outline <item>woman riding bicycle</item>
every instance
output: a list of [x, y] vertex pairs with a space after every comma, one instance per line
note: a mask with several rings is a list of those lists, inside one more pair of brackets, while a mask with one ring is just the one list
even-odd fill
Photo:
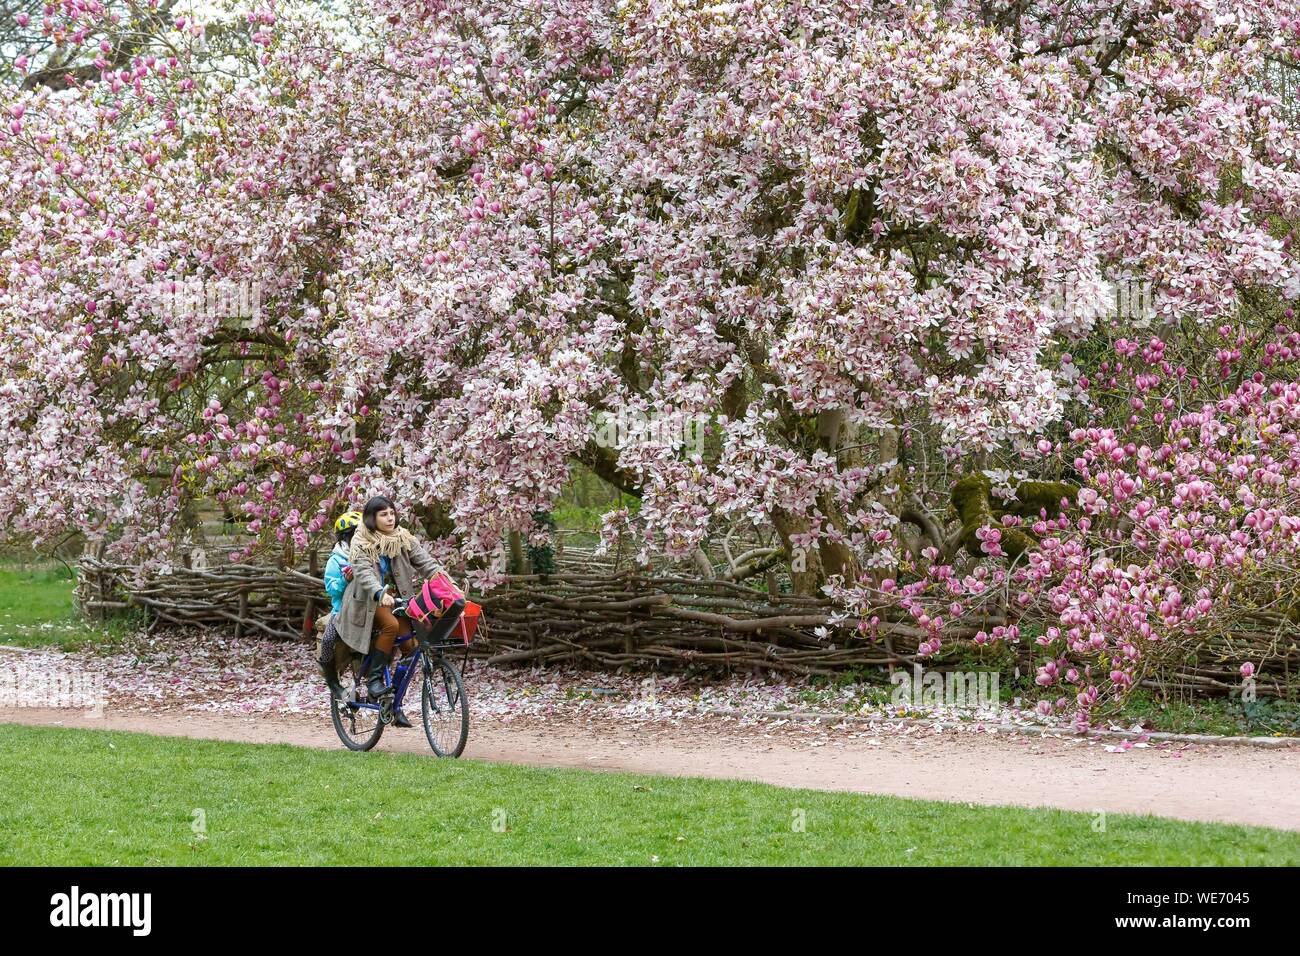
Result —
[[[398, 617], [393, 611], [397, 599], [415, 597], [426, 580], [443, 570], [409, 531], [400, 527], [396, 507], [390, 499], [378, 495], [367, 502], [350, 544], [349, 555], [353, 576], [344, 594], [336, 625], [339, 636], [353, 650], [370, 656], [366, 677], [368, 697], [375, 701], [386, 692], [384, 669], [391, 662], [396, 642], [412, 637], [410, 620]], [[433, 623], [433, 640], [442, 638], [455, 623], [455, 615], [447, 614]]]

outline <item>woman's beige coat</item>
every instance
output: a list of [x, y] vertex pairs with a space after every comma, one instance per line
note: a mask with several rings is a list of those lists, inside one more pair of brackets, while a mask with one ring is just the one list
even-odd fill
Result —
[[[336, 625], [339, 635], [348, 646], [363, 654], [369, 651], [376, 609], [379, 605], [374, 594], [382, 588], [377, 557], [353, 549], [350, 556], [354, 576], [344, 594]], [[393, 578], [401, 597], [413, 597], [424, 581], [438, 572], [441, 568], [421, 544], [415, 541], [411, 547], [405, 548], [390, 560]]]

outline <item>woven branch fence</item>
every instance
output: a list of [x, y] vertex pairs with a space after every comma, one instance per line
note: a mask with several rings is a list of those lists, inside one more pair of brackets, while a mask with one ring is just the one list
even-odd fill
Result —
[[[874, 641], [856, 636], [853, 619], [839, 629], [831, 626], [832, 604], [826, 599], [765, 592], [734, 582], [624, 570], [610, 565], [580, 572], [564, 567], [556, 573], [511, 575], [487, 593], [469, 595], [484, 608], [486, 624], [470, 653], [495, 664], [538, 665], [561, 663], [600, 668], [695, 665], [730, 670], [765, 670], [793, 675], [827, 675], [851, 669], [911, 667], [924, 632], [903, 622], [883, 620]], [[288, 640], [312, 639], [315, 617], [329, 609], [314, 562], [308, 571], [238, 563], [200, 569], [181, 568], [148, 578], [134, 568], [87, 556], [81, 558], [77, 600], [84, 613], [99, 615], [133, 607], [145, 608], [153, 626], [212, 627], [241, 636], [261, 635]], [[1255, 661], [1257, 694], [1294, 697], [1300, 661], [1293, 624], [1261, 621], [1259, 627], [1199, 646], [1193, 658], [1165, 661], [1159, 688], [1197, 695], [1223, 695], [1241, 691], [1240, 661]], [[1012, 648], [1021, 673], [1033, 674], [1037, 648], [1029, 640]], [[986, 617], [948, 632], [951, 638], [969, 637], [1006, 621]], [[979, 665], [925, 661], [926, 668], [941, 670]], [[566, 565], [580, 562], [587, 556], [570, 553]]]
[[[819, 639], [813, 629], [828, 626], [832, 609], [828, 600], [783, 595], [773, 604], [764, 593], [734, 583], [623, 572], [600, 572], [511, 575], [488, 593], [469, 595], [484, 608], [486, 624], [471, 651], [495, 664], [575, 663], [603, 667], [661, 662], [775, 670], [795, 674], [829, 674], [851, 667], [910, 665], [923, 632], [903, 624], [883, 625], [881, 641]], [[134, 567], [82, 557], [76, 599], [85, 613], [99, 616], [137, 606], [146, 609], [153, 624], [223, 628], [238, 636], [258, 634], [288, 640], [309, 639], [315, 617], [328, 609], [318, 575], [296, 569], [238, 563], [203, 569], [178, 568], [166, 574], [142, 578]]]

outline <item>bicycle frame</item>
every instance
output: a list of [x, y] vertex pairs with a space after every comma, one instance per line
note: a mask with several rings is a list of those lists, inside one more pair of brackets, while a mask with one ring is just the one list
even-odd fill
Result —
[[[394, 667], [384, 667], [384, 675], [386, 684], [394, 689], [392, 708], [395, 712], [401, 709], [405, 694], [413, 679], [415, 665], [424, 666], [424, 653], [442, 652], [423, 642], [413, 634], [407, 641], [414, 640], [420, 649], [417, 654], [409, 655]], [[349, 701], [348, 706], [358, 709], [380, 710], [382, 706], [378, 702], [362, 701]], [[370, 655], [366, 654], [362, 662], [362, 673], [368, 668]], [[407, 643], [399, 640], [398, 644]]]
[[[406, 656], [395, 668], [384, 667], [385, 684], [394, 690], [391, 706], [394, 713], [401, 710], [405, 693], [413, 678], [415, 664], [423, 666], [425, 654], [441, 656], [444, 648], [453, 644], [433, 643], [426, 640], [421, 632], [427, 633], [424, 625], [413, 623], [413, 630], [407, 638], [398, 640], [398, 645], [403, 645], [412, 640], [416, 641], [420, 652]], [[348, 701], [348, 706], [357, 709], [381, 710], [381, 702]], [[393, 606], [395, 616], [406, 617], [406, 600], [400, 600]], [[370, 653], [363, 658], [361, 667], [363, 675], [369, 669]], [[454, 613], [458, 617], [464, 606], [463, 599]]]

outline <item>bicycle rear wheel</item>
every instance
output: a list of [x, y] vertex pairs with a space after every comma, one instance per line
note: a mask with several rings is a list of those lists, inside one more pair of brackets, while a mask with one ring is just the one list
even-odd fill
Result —
[[349, 669], [340, 674], [340, 681], [348, 695], [348, 700], [342, 704], [331, 694], [331, 714], [333, 725], [340, 739], [348, 749], [356, 751], [368, 751], [378, 743], [384, 729], [378, 709], [359, 706], [356, 701], [365, 699], [365, 680], [358, 655], [353, 655]]
[[460, 757], [467, 741], [469, 724], [468, 702], [461, 677], [457, 669], [440, 654], [434, 655], [425, 649], [421, 688], [422, 716], [426, 737], [433, 751], [439, 756]]

